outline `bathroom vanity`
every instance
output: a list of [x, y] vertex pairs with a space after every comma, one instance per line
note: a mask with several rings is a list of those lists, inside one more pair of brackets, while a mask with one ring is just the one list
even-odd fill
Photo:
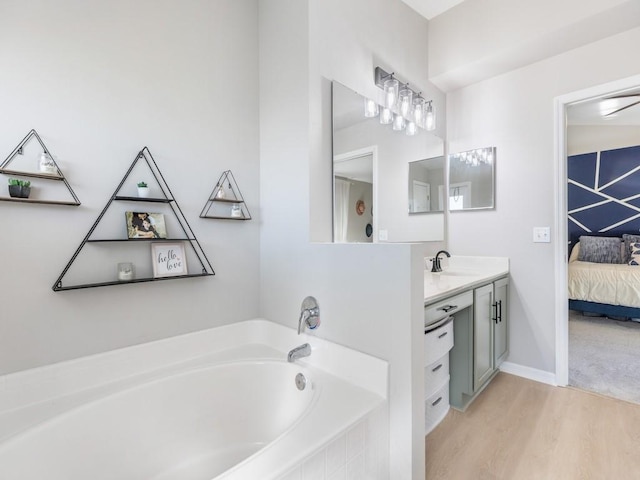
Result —
[[508, 259], [503, 257], [471, 257], [453, 256], [443, 261], [442, 272], [435, 273], [425, 270], [424, 278], [425, 306], [424, 311], [425, 331], [424, 336], [425, 434], [429, 433], [445, 416], [451, 406], [463, 412], [495, 375], [508, 354]]

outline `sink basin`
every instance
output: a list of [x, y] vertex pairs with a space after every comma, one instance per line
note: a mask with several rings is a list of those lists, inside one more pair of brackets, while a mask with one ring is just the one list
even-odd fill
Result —
[[449, 269], [448, 270], [444, 270], [438, 274], [442, 276], [463, 276], [461, 277], [470, 276], [477, 276], [481, 273], [473, 270], [471, 270]]

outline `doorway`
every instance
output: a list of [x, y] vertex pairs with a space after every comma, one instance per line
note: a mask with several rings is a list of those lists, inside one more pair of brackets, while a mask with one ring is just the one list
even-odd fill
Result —
[[555, 263], [556, 298], [555, 307], [556, 329], [556, 384], [563, 386], [569, 385], [569, 321], [568, 298], [568, 267], [567, 263], [569, 253], [568, 244], [567, 221], [568, 206], [567, 199], [568, 188], [567, 155], [568, 134], [567, 123], [567, 110], [569, 106], [609, 96], [619, 92], [638, 88], [640, 84], [640, 75], [560, 96], [555, 99], [555, 160], [556, 164], [555, 173], [555, 202], [556, 206], [554, 259]]

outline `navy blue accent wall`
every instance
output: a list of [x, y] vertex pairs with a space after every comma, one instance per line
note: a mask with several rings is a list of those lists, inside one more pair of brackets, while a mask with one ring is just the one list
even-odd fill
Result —
[[568, 157], [568, 233], [571, 240], [584, 234], [597, 233], [612, 235], [620, 235], [624, 233], [640, 232], [640, 146], [577, 155]]

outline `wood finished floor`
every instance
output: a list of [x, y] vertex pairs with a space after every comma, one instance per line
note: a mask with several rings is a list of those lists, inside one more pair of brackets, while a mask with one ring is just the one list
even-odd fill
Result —
[[640, 479], [640, 405], [625, 402], [570, 388], [554, 387], [501, 372], [463, 414], [452, 409], [442, 423], [426, 437], [426, 480], [489, 480], [556, 480], [610, 479], [623, 480]]

